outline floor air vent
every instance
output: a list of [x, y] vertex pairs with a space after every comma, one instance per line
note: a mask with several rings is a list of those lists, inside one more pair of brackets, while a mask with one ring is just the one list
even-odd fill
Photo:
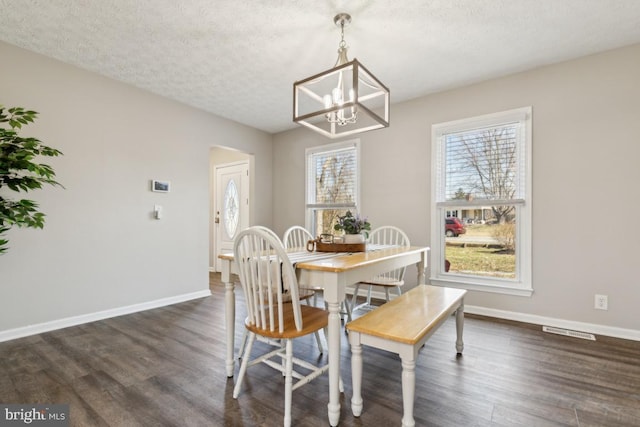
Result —
[[551, 327], [547, 326], [543, 326], [542, 330], [545, 332], [561, 335], [584, 339], [593, 341], [597, 340], [593, 334], [575, 331], [562, 328]]

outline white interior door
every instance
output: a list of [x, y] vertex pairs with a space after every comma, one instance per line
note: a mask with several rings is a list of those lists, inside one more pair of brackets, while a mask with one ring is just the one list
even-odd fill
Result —
[[219, 165], [215, 166], [215, 177], [216, 183], [214, 228], [216, 247], [216, 271], [220, 271], [221, 267], [218, 254], [233, 251], [233, 241], [238, 232], [249, 226], [249, 161]]

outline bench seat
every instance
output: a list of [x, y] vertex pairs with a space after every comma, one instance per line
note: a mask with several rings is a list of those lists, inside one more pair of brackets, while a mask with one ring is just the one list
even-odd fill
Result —
[[402, 426], [414, 426], [413, 410], [415, 391], [415, 361], [419, 350], [427, 340], [452, 313], [456, 312], [456, 349], [458, 354], [462, 354], [463, 346], [462, 336], [464, 316], [464, 298], [466, 290], [426, 285], [419, 285], [409, 291], [346, 325], [348, 331], [352, 354], [352, 379], [353, 383], [352, 412], [357, 417], [362, 414], [363, 402], [361, 394], [362, 376], [362, 345], [370, 346], [399, 354], [402, 362], [403, 415]]

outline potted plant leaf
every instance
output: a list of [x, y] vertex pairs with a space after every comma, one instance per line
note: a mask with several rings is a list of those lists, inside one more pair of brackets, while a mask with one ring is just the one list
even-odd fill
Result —
[[8, 250], [8, 240], [2, 236], [14, 226], [37, 228], [43, 228], [45, 220], [45, 213], [39, 212], [37, 203], [27, 199], [12, 199], [7, 196], [8, 190], [20, 193], [42, 188], [46, 184], [63, 187], [55, 179], [55, 172], [51, 166], [43, 163], [38, 163], [37, 158], [43, 156], [54, 157], [62, 154], [59, 150], [46, 146], [37, 138], [19, 136], [18, 132], [23, 126], [33, 122], [39, 113], [19, 107], [6, 108], [0, 104], [0, 255]]

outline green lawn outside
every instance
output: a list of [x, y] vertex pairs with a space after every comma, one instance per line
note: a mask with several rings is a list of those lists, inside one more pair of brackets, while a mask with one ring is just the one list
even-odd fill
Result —
[[451, 263], [450, 272], [489, 277], [515, 278], [515, 255], [512, 253], [505, 253], [499, 249], [469, 246], [467, 247], [447, 245], [445, 249], [445, 258]]

